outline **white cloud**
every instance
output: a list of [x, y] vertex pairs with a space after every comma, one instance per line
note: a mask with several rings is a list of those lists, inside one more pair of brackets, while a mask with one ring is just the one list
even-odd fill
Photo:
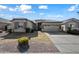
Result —
[[20, 6], [10, 7], [7, 6], [7, 10], [12, 11], [18, 11], [19, 7]]
[[37, 8], [41, 9], [48, 9], [48, 6], [44, 5], [42, 5]]
[[31, 5], [27, 5], [23, 4], [18, 6], [12, 7], [1, 5], [0, 6], [0, 10], [4, 10], [2, 9], [7, 10], [14, 12], [25, 13], [34, 13], [36, 12], [31, 10], [32, 8], [32, 6]]
[[31, 10], [32, 8], [32, 6], [31, 5], [27, 5], [23, 4], [19, 6], [18, 9], [20, 11], [23, 13], [34, 13], [36, 12]]
[[30, 5], [25, 5], [23, 4], [19, 6], [20, 10], [23, 11], [32, 9], [32, 6]]
[[33, 8], [31, 7], [33, 6], [29, 5], [22, 4], [22, 5], [14, 7], [10, 7], [2, 5], [0, 5], [0, 9], [6, 9], [10, 11], [23, 11], [23, 12], [27, 10], [31, 10]]
[[51, 15], [46, 15], [46, 19], [58, 20], [62, 20], [64, 17], [64, 16], [60, 14], [55, 15], [49, 14]]
[[44, 13], [39, 13], [39, 15], [44, 15]]
[[22, 11], [22, 13], [36, 13], [33, 11]]
[[64, 16], [60, 15], [55, 16], [58, 18], [62, 18]]
[[7, 6], [1, 5], [0, 4], [0, 9], [7, 9]]
[[19, 6], [16, 6], [15, 10], [16, 10], [23, 13], [34, 13], [34, 11], [31, 11], [32, 7], [31, 5], [27, 5], [23, 4]]
[[74, 5], [69, 8], [68, 7], [68, 11], [73, 11], [77, 10], [77, 9], [79, 5], [77, 4], [75, 5]]
[[0, 16], [4, 16], [4, 14], [0, 14]]
[[9, 8], [9, 11], [16, 11], [16, 8]]
[[11, 11], [15, 11], [25, 13], [36, 13], [30, 9], [32, 9], [32, 7], [33, 6], [29, 5], [22, 4], [22, 5], [14, 7], [15, 8], [9, 7], [8, 10]]
[[47, 17], [58, 18], [63, 18], [63, 15], [47, 15]]

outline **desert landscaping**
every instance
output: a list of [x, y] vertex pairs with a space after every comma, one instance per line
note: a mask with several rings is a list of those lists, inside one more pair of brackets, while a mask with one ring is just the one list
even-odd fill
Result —
[[[15, 33], [11, 33], [10, 36], [5, 37], [7, 38], [4, 37], [5, 35], [2, 37], [0, 37], [0, 53], [53, 53], [51, 52], [56, 53], [60, 52], [59, 51], [54, 45], [51, 41], [51, 39], [50, 41], [48, 37], [45, 33], [39, 32], [38, 31], [38, 35], [35, 37], [32, 36], [36, 33], [29, 34], [23, 33], [18, 33], [22, 35], [18, 35]], [[29, 41], [29, 46], [28, 50], [26, 49], [27, 50], [23, 49], [25, 51], [19, 51], [18, 47], [17, 49], [18, 43], [17, 39], [20, 37], [24, 37], [22, 36], [26, 37], [30, 36], [31, 37]], [[16, 38], [15, 36], [16, 34]], [[11, 36], [12, 36], [12, 37], [11, 38]], [[13, 39], [13, 37], [14, 37], [14, 38]]]

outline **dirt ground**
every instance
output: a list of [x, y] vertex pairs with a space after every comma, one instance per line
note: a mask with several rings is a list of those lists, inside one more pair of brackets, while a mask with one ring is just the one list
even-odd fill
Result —
[[[50, 40], [44, 32], [38, 32], [36, 36], [35, 33], [31, 33], [26, 35], [25, 33], [19, 33], [17, 36], [15, 32], [15, 34], [11, 34], [7, 36], [9, 37], [3, 36], [0, 38], [0, 53], [58, 53], [59, 51], [55, 46]], [[31, 39], [29, 41], [29, 46], [27, 50], [23, 49], [21, 50], [25, 50], [23, 52], [18, 49], [18, 44], [17, 37], [18, 39], [20, 35], [20, 37], [27, 36], [25, 37], [30, 36]], [[33, 35], [33, 36], [32, 37], [32, 35]], [[34, 37], [34, 35], [35, 35], [35, 36]], [[13, 38], [13, 36], [14, 36], [14, 37]]]

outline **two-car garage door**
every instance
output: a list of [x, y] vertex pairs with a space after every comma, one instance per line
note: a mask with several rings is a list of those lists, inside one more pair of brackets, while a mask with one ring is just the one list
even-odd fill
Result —
[[42, 32], [43, 31], [58, 31], [59, 30], [59, 26], [53, 25], [51, 26], [43, 26]]

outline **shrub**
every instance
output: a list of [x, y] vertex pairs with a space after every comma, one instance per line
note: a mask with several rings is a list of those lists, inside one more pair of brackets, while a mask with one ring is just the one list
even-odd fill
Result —
[[73, 34], [79, 34], [79, 31], [75, 29], [71, 31], [73, 31]]
[[79, 35], [79, 31], [75, 29], [71, 30], [66, 31], [71, 34]]
[[71, 31], [71, 27], [68, 27], [68, 31]]
[[21, 44], [28, 44], [29, 38], [27, 37], [22, 37], [18, 39], [18, 43]]
[[72, 33], [71, 27], [68, 27], [67, 33]]

